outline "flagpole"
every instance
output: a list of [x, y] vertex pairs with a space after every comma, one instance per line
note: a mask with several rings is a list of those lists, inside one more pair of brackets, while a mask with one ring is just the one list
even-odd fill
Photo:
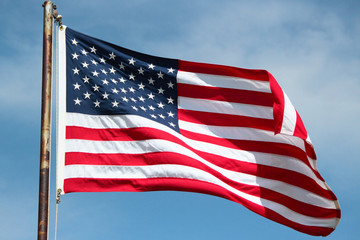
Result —
[[41, 117], [41, 140], [40, 149], [39, 194], [38, 223], [38, 240], [48, 240], [49, 207], [50, 167], [50, 155], [51, 143], [50, 139], [51, 131], [51, 99], [52, 77], [52, 52], [53, 30], [53, 3], [50, 1], [45, 1], [43, 5], [44, 9], [43, 36], [43, 56], [42, 79], [42, 94]]

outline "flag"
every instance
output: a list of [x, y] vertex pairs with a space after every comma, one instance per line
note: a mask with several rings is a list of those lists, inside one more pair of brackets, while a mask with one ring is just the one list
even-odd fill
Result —
[[75, 192], [131, 191], [135, 192], [169, 190], [197, 192], [221, 197], [238, 203], [258, 214], [306, 234], [326, 236], [334, 230], [340, 220], [340, 208], [335, 196], [317, 170], [315, 153], [311, 141], [300, 117], [287, 96], [270, 73], [264, 70], [255, 70], [157, 57], [135, 52], [83, 34], [64, 26], [58, 32], [58, 52], [57, 151], [57, 187], [63, 194]]

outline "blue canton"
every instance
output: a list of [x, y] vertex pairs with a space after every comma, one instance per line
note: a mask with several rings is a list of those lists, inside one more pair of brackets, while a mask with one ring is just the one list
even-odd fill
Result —
[[176, 77], [178, 65], [178, 60], [157, 57], [135, 52], [77, 32], [69, 28], [66, 29], [67, 73], [67, 112], [73, 112], [96, 115], [112, 115], [135, 114], [156, 121], [169, 127], [179, 132], [178, 122], [177, 91]]

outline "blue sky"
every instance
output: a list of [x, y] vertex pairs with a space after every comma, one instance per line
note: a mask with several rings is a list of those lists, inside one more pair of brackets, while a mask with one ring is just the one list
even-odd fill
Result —
[[[338, 227], [327, 239], [358, 239], [360, 234], [359, 222], [360, 208], [360, 173], [359, 134], [360, 98], [360, 1], [284, 1], [200, 0], [194, 1], [178, 0], [88, 1], [80, 0], [74, 1], [62, 0], [55, 2], [65, 24], [76, 30], [131, 49], [158, 56], [268, 70], [273, 74], [285, 91], [300, 114], [315, 146], [319, 171], [338, 197], [342, 210], [342, 218]], [[0, 107], [2, 113], [0, 119], [1, 132], [0, 145], [0, 228], [1, 238], [11, 240], [36, 239], [37, 229], [41, 87], [43, 1], [32, 0], [16, 2], [8, 0], [1, 0], [0, 5]], [[142, 193], [76, 193], [65, 195], [60, 206], [58, 224], [58, 239], [208, 239], [315, 239], [254, 214], [240, 205], [220, 198], [200, 194], [176, 192]], [[53, 147], [52, 156], [50, 226], [50, 239], [53, 239], [55, 214], [55, 151]]]

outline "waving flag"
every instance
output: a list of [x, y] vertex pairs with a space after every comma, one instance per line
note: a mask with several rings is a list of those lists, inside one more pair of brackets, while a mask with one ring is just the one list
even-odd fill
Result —
[[311, 141], [299, 115], [286, 95], [271, 74], [264, 70], [254, 70], [156, 57], [139, 53], [85, 35], [64, 26], [59, 32], [58, 47], [59, 62], [57, 148], [57, 187], [63, 194], [73, 192], [132, 191], [147, 191], [170, 190], [198, 192], [222, 197], [238, 203], [265, 217], [307, 234], [326, 236], [334, 230], [340, 220], [340, 209], [336, 198], [317, 170], [315, 153]]

